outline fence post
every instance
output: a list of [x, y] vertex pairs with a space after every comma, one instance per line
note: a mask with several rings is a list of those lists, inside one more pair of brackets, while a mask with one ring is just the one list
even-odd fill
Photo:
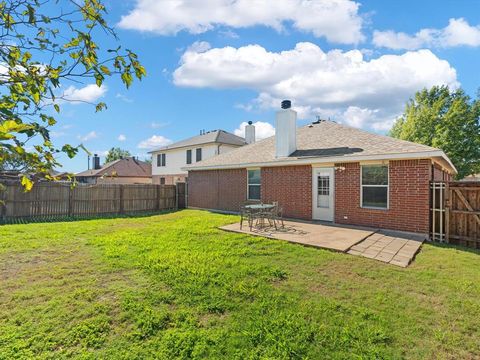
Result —
[[445, 184], [445, 195], [444, 199], [445, 205], [445, 242], [449, 244], [450, 236], [450, 214], [451, 198], [449, 182], [447, 181]]
[[178, 210], [178, 198], [179, 194], [178, 187], [178, 183], [177, 183], [173, 186], [175, 186], [175, 210]]
[[124, 185], [120, 185], [119, 192], [119, 213], [122, 214], [124, 213]]
[[160, 201], [161, 189], [161, 185], [156, 184], [156, 201], [155, 210], [158, 211], [159, 211], [160, 207]]
[[73, 188], [71, 184], [69, 187], [68, 205], [68, 217], [72, 217], [73, 215]]
[[6, 184], [4, 189], [0, 188], [0, 218], [1, 222], [5, 222], [6, 218], [6, 193], [7, 189]]

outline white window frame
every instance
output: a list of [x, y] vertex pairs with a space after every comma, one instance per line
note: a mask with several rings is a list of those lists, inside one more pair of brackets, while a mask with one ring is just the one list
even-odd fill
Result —
[[[157, 167], [165, 167], [166, 165], [166, 153], [161, 153], [157, 154], [157, 160], [156, 158]], [[160, 162], [158, 161], [160, 158]]]
[[[376, 163], [374, 164], [366, 164], [360, 165], [360, 207], [363, 208], [367, 209], [384, 210], [389, 210], [390, 190], [389, 192], [390, 180], [390, 168], [388, 162], [387, 164], [381, 163]], [[363, 188], [366, 187], [383, 187], [387, 188], [387, 202], [386, 207], [363, 206]], [[375, 167], [376, 166], [378, 167], [382, 166], [386, 166], [387, 168], [387, 185], [363, 185], [363, 167]]]
[[[261, 168], [247, 168], [247, 175], [246, 173], [247, 179], [247, 200], [254, 201], [261, 201]], [[251, 171], [255, 171], [253, 170], [258, 170], [260, 173], [260, 184], [249, 184], [249, 179], [248, 172]], [[260, 190], [260, 198], [258, 199], [251, 199], [250, 196], [250, 192], [249, 190], [250, 186], [258, 186]]]

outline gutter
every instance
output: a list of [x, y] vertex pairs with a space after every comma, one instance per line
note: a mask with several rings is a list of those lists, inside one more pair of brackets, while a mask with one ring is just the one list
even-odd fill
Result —
[[274, 161], [255, 163], [246, 163], [222, 165], [182, 167], [181, 170], [186, 171], [206, 170], [229, 169], [233, 169], [253, 167], [273, 167], [282, 166], [305, 165], [327, 163], [343, 163], [363, 161], [374, 160], [397, 160], [420, 159], [439, 157], [443, 159], [450, 167], [455, 174], [458, 172], [453, 164], [443, 151], [439, 150], [435, 150], [431, 151], [408, 153], [398, 153], [369, 155], [363, 155], [344, 157], [339, 156], [335, 157], [325, 157], [319, 158], [315, 157], [303, 158], [300, 159], [296, 158], [293, 159], [289, 158], [278, 159]]

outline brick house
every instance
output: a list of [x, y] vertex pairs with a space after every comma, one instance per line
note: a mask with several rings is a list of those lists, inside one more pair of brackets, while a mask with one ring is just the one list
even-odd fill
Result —
[[234, 212], [248, 199], [265, 202], [277, 201], [282, 205], [285, 217], [307, 220], [320, 220], [343, 224], [359, 225], [427, 234], [429, 230], [429, 184], [431, 180], [446, 180], [456, 173], [456, 169], [443, 151], [431, 147], [371, 133], [329, 121], [321, 120], [300, 128], [296, 128], [296, 112], [291, 109], [288, 100], [276, 116], [276, 135], [188, 167], [188, 207]]

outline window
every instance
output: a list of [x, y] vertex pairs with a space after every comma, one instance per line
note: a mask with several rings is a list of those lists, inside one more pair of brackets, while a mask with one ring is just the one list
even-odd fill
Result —
[[165, 179], [166, 178], [162, 177], [160, 179], [160, 184], [163, 185], [165, 184]]
[[388, 205], [389, 180], [388, 173], [388, 166], [380, 165], [374, 165], [370, 166], [361, 166], [361, 207], [387, 209]]
[[192, 150], [190, 149], [191, 150], [187, 150], [186, 153], [186, 164], [191, 164], [192, 162]]
[[162, 153], [164, 154], [157, 154], [157, 167], [162, 167], [166, 166], [166, 154]]
[[322, 208], [329, 208], [330, 206], [330, 176], [323, 176], [321, 175], [317, 177], [317, 194], [318, 192], [317, 201], [317, 207]]
[[196, 162], [198, 162], [202, 160], [202, 150], [201, 148], [197, 148], [196, 151]]
[[248, 170], [248, 192], [247, 196], [248, 200], [260, 200], [261, 190], [260, 192], [261, 186], [261, 174], [260, 169], [251, 169], [253, 170]]

